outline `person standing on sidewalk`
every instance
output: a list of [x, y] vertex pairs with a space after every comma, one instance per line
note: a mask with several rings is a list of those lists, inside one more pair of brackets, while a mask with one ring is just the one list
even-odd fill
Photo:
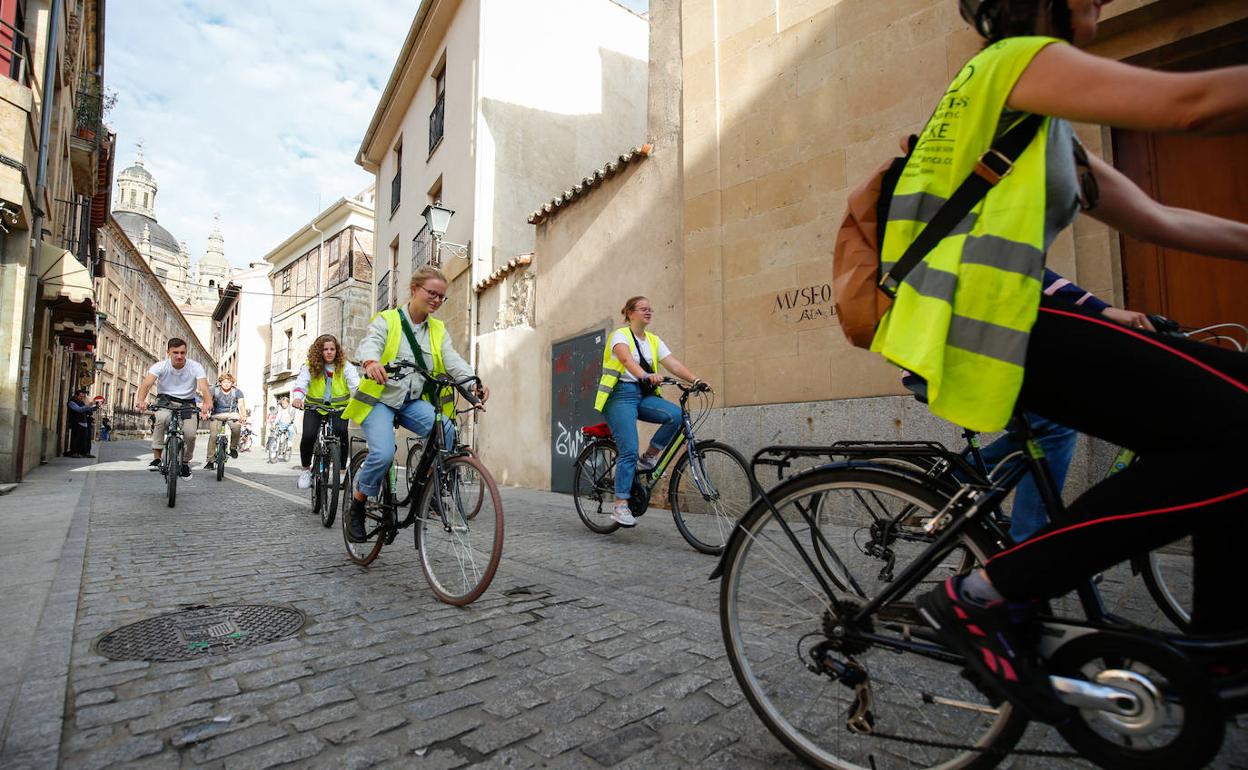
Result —
[[109, 417], [106, 416], [102, 418], [102, 422], [100, 440], [102, 442], [106, 442], [111, 441], [112, 426]]
[[229, 424], [230, 440], [229, 453], [232, 458], [238, 458], [238, 446], [241, 428], [240, 421], [246, 421], [248, 414], [243, 392], [235, 387], [234, 376], [226, 372], [219, 376], [218, 383], [212, 390], [212, 413], [210, 421], [205, 471], [215, 469], [214, 454], [217, 434]]
[[86, 403], [87, 392], [86, 388], [79, 388], [68, 402], [68, 406], [70, 410], [69, 417], [70, 439], [69, 450], [64, 456], [72, 458], [91, 458], [95, 457], [90, 453], [91, 443], [91, 419], [96, 407]]
[[189, 463], [193, 457], [199, 420], [207, 419], [212, 410], [213, 400], [203, 365], [187, 358], [187, 343], [182, 338], [170, 338], [167, 347], [168, 358], [154, 364], [142, 381], [136, 403], [147, 404], [147, 396], [155, 384], [159, 395], [152, 436], [153, 459], [148, 470], [159, 471], [165, 435], [174, 408], [184, 408], [195, 403], [195, 397], [198, 392], [202, 399], [196, 424], [184, 431], [185, 443], [180, 473], [183, 478], [190, 478], [191, 471]]

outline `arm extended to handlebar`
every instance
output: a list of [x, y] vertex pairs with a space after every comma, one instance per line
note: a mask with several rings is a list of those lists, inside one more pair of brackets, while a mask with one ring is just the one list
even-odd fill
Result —
[[391, 362], [384, 367], [388, 375], [397, 380], [406, 377], [410, 371], [414, 371], [422, 375], [429, 381], [442, 386], [454, 388], [458, 392], [471, 404], [474, 409], [485, 409], [477, 393], [482, 387], [482, 381], [478, 376], [472, 375], [458, 380], [448, 375], [434, 373], [414, 362], [400, 360]]

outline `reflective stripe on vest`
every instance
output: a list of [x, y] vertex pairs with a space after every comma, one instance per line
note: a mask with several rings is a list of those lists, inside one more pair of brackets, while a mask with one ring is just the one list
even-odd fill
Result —
[[[607, 400], [625, 369], [624, 365], [613, 355], [611, 342], [615, 333], [628, 332], [628, 346], [635, 360], [637, 359], [637, 351], [630, 327], [626, 326], [618, 329], [608, 337], [603, 356], [602, 372], [595, 396], [594, 410], [601, 412]], [[650, 360], [651, 365], [657, 369], [659, 352], [659, 338], [654, 334], [647, 331], [645, 334], [651, 355]], [[656, 387], [655, 395], [660, 394]]]
[[324, 373], [311, 379], [307, 393], [307, 398], [319, 401], [325, 401], [324, 396], [327, 378], [331, 381], [329, 403], [336, 407], [340, 407], [348, 403], [351, 395], [350, 389], [346, 382], [345, 375], [336, 371], [333, 377], [329, 377]]
[[[352, 395], [342, 417], [361, 424], [379, 401], [386, 387], [366, 376], [361, 378], [360, 386]], [[394, 308], [377, 313], [370, 322], [380, 316], [386, 320], [387, 335], [379, 363], [384, 366], [397, 359], [402, 335], [400, 309]], [[446, 374], [442, 353], [442, 347], [445, 336], [445, 324], [440, 320], [429, 316], [428, 323], [432, 361], [431, 370], [434, 374]], [[435, 406], [447, 417], [455, 417], [454, 391], [444, 387], [439, 393], [438, 402]]]
[[[1028, 336], [1037, 316], [1044, 265], [1043, 245], [1046, 208], [1046, 149], [1051, 120], [1047, 120], [1012, 169], [900, 284], [895, 302], [881, 322], [871, 347], [894, 363], [927, 379], [931, 412], [956, 423], [980, 431], [1002, 430], [1011, 416], [1022, 383]], [[1009, 92], [1036, 53], [1059, 39], [1024, 37], [1007, 39], [986, 48], [969, 61], [948, 88], [905, 167], [891, 200], [880, 261], [890, 268], [962, 182], [995, 139]]]

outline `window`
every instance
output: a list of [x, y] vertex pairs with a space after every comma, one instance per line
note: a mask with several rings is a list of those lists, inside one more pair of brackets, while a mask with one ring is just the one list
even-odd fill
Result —
[[392, 216], [399, 206], [401, 198], [402, 151], [402, 138], [401, 136], [394, 149], [395, 165], [395, 174], [391, 183], [391, 206], [390, 210]]
[[435, 105], [430, 115], [429, 128], [429, 154], [431, 155], [440, 143], [444, 133], [446, 70], [446, 55], [444, 51], [442, 60], [435, 71], [433, 77], [435, 89]]
[[328, 243], [328, 254], [327, 259], [329, 265], [336, 265], [340, 258], [340, 246], [341, 236], [336, 236]]
[[163, 268], [156, 268], [155, 271], [157, 275], [162, 281], [167, 280], [169, 275], [167, 269]]
[[130, 202], [129, 200], [131, 206], [135, 206], [137, 203], [137, 193], [135, 190], [131, 190], [130, 193]]
[[293, 330], [287, 329], [285, 332], [286, 341], [285, 360], [285, 368], [287, 371], [291, 370], [293, 339]]
[[282, 272], [281, 293], [288, 293], [290, 289], [291, 277], [291, 269], [288, 268]]
[[143, 194], [143, 207], [146, 208], [149, 206], [149, 193], [145, 192]]
[[109, 400], [111, 392], [111, 382], [104, 382], [103, 393], [106, 403]]
[[306, 312], [305, 314], [301, 314], [300, 319], [300, 328], [301, 332], [306, 331], [307, 327], [307, 317]]

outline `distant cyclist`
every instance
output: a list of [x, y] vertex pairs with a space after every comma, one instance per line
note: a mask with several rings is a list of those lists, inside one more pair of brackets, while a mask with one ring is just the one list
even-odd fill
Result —
[[[1000, 178], [965, 222], [940, 242], [898, 288], [896, 299], [877, 331], [872, 349], [927, 380], [933, 413], [976, 430], [1000, 430], [1017, 407], [1136, 451], [1141, 460], [1093, 487], [1070, 506], [1065, 520], [1047, 525], [1027, 540], [990, 558], [984, 570], [951, 580], [919, 599], [919, 608], [945, 642], [960, 652], [990, 690], [1013, 701], [1032, 718], [1059, 722], [1070, 712], [1054, 696], [1042, 662], [1033, 650], [1033, 614], [1039, 601], [1065, 594], [1089, 576], [1129, 557], [1195, 532], [1195, 628], [1204, 632], [1232, 630], [1244, 624], [1237, 569], [1248, 519], [1248, 443], [1248, 356], [1117, 324], [1041, 294], [1044, 253], [1080, 210], [1137, 239], [1203, 254], [1248, 260], [1248, 225], [1157, 203], [1106, 162], [1082, 151], [1068, 119], [1146, 131], [1234, 132], [1248, 129], [1248, 66], [1189, 73], [1156, 72], [1081, 52], [1096, 36], [1101, 0], [960, 0], [961, 12], [989, 42], [955, 77], [899, 179], [887, 220], [882, 259], [895, 262], [925, 224], [923, 202], [946, 200], [969, 174]], [[994, 141], [1030, 114], [1047, 116], [1009, 173], [987, 151]]]
[[[305, 397], [314, 401], [328, 402], [337, 408], [345, 408], [352, 393], [359, 387], [360, 376], [355, 366], [348, 361], [345, 352], [334, 335], [326, 334], [319, 336], [310, 347], [305, 363], [301, 366], [294, 389], [292, 407], [303, 410]], [[340, 448], [340, 465], [345, 468], [349, 449], [348, 424], [343, 418], [330, 415], [322, 409], [309, 406], [304, 413], [300, 451], [302, 470], [298, 480], [298, 487], [305, 490], [311, 486], [311, 464], [313, 452], [322, 422], [331, 418], [334, 432], [338, 436]]]
[[291, 404], [289, 396], [283, 394], [279, 399], [278, 405], [272, 416], [275, 437], [285, 435], [288, 442], [293, 444], [295, 429], [294, 425], [296, 417], [295, 411]]
[[219, 375], [218, 382], [212, 389], [212, 411], [210, 419], [207, 454], [205, 470], [215, 470], [216, 436], [228, 428], [230, 433], [229, 456], [237, 459], [241, 427], [240, 423], [249, 417], [243, 392], [236, 388], [233, 375], [227, 372]]
[[[681, 379], [694, 383], [702, 382], [678, 360], [660, 338], [646, 329], [654, 316], [650, 300], [642, 295], [628, 298], [621, 311], [626, 325], [614, 331], [607, 341], [603, 353], [603, 369], [594, 405], [595, 409], [604, 413], [618, 449], [615, 473], [615, 500], [611, 519], [624, 528], [637, 525], [628, 504], [635, 475], [655, 468], [662, 451], [681, 427], [682, 413], [679, 406], [662, 398], [657, 387], [664, 377], [659, 371], [660, 365]], [[639, 442], [637, 424], [639, 420], [660, 425], [644, 453], [638, 456]]]

